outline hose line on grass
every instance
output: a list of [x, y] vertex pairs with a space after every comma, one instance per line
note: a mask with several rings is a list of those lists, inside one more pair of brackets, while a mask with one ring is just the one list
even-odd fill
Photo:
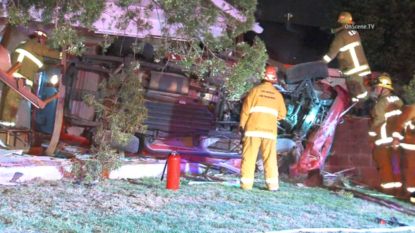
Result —
[[358, 229], [338, 228], [305, 228], [301, 229], [289, 230], [276, 231], [266, 232], [267, 233], [290, 233], [311, 232], [397, 232], [410, 231], [415, 232], [415, 227], [413, 226], [405, 226], [407, 227], [387, 228], [382, 228], [362, 229]]

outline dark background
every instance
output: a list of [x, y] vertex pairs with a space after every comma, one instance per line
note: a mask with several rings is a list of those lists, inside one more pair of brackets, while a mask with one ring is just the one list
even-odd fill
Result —
[[[246, 41], [251, 42], [255, 36], [259, 36], [265, 43], [271, 59], [287, 64], [296, 64], [318, 60], [327, 52], [334, 37], [330, 32], [331, 28], [336, 27], [338, 14], [343, 11], [347, 11], [351, 13], [356, 24], [375, 24], [375, 30], [358, 30], [361, 37], [366, 56], [373, 71], [390, 73], [393, 79], [402, 83], [407, 83], [413, 78], [415, 67], [415, 0], [312, 0], [259, 0], [256, 13], [257, 21], [264, 30], [260, 35], [250, 31], [243, 36]], [[332, 68], [337, 68], [337, 62], [335, 58], [328, 66]], [[293, 16], [288, 23], [286, 14], [290, 12]]]
[[[327, 51], [334, 36], [329, 31], [330, 27], [336, 22], [335, 6], [332, 0], [306, 1], [301, 0], [258, 0], [257, 21], [264, 30], [259, 36], [263, 40], [267, 47], [268, 52], [271, 59], [287, 64], [295, 64], [312, 61], [319, 60]], [[253, 32], [249, 32], [245, 34], [245, 40], [251, 42], [257, 34]], [[290, 12], [293, 16], [288, 23], [286, 14]], [[329, 66], [337, 67], [336, 61], [333, 61]]]

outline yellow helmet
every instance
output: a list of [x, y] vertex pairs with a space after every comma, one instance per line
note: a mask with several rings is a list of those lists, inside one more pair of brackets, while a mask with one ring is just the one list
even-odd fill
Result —
[[386, 88], [393, 91], [395, 89], [392, 86], [392, 82], [390, 77], [383, 75], [378, 78], [376, 83], [375, 86]]
[[344, 12], [340, 13], [340, 14], [338, 18], [338, 23], [345, 24], [354, 24], [353, 20], [352, 19], [352, 15], [348, 12]]

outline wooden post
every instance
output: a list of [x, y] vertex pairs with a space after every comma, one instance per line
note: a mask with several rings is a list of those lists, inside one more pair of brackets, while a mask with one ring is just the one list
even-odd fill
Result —
[[66, 60], [67, 56], [66, 51], [66, 47], [65, 45], [62, 49], [62, 60], [61, 64], [63, 65], [63, 69], [60, 76], [59, 83], [58, 96], [57, 100], [56, 111], [54, 127], [53, 133], [48, 147], [45, 153], [48, 156], [54, 156], [54, 153], [59, 142], [61, 131], [63, 119], [64, 111], [65, 96], [66, 88], [63, 84], [62, 80], [62, 76], [66, 73], [67, 62]]

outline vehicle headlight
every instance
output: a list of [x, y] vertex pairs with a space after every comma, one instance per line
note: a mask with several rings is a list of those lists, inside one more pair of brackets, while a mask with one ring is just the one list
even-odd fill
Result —
[[59, 77], [57, 75], [53, 75], [51, 78], [51, 83], [54, 85], [58, 83], [59, 81]]

